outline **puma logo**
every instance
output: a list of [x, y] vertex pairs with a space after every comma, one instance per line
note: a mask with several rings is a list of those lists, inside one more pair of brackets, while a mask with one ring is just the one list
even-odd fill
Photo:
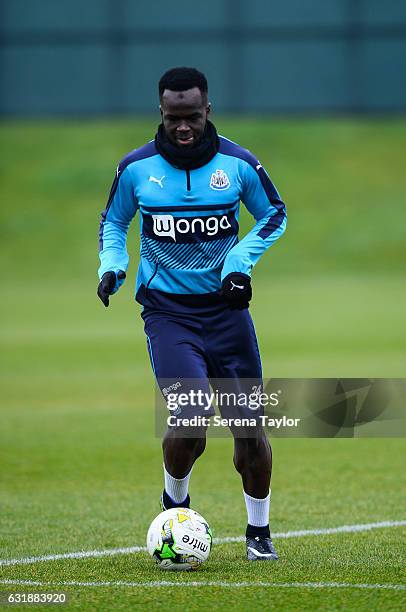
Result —
[[162, 181], [164, 180], [165, 176], [165, 175], [158, 179], [155, 177], [151, 175], [149, 177], [149, 181], [152, 182], [157, 183], [162, 189], [163, 187]]

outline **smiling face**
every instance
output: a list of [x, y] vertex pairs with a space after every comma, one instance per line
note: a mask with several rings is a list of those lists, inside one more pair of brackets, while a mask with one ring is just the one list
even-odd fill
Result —
[[183, 91], [173, 91], [166, 88], [161, 97], [160, 111], [164, 128], [169, 140], [174, 144], [181, 147], [193, 146], [201, 137], [204, 131], [206, 125], [207, 117], [210, 111], [210, 105], [207, 100], [198, 87]]

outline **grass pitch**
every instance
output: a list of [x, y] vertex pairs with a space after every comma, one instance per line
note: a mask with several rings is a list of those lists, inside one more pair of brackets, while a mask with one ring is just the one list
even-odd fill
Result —
[[[103, 206], [116, 161], [127, 151], [151, 137], [155, 121], [133, 122], [55, 123], [3, 125], [1, 236], [2, 262], [0, 462], [0, 560], [144, 545], [147, 526], [157, 513], [162, 481], [160, 441], [154, 437], [153, 385], [138, 306], [131, 301], [137, 249], [136, 222], [128, 243], [132, 258], [127, 283], [106, 310], [96, 299], [97, 217]], [[301, 121], [281, 122], [249, 120], [218, 120], [222, 132], [256, 152], [286, 199], [289, 216], [288, 232], [264, 257], [255, 270], [253, 313], [261, 347], [265, 376], [356, 376], [403, 377], [405, 373], [404, 275], [406, 211], [404, 201], [406, 182], [401, 164], [406, 122]], [[366, 531], [274, 539], [281, 558], [277, 564], [247, 564], [243, 542], [217, 544], [201, 572], [179, 575], [160, 572], [144, 552], [95, 558], [73, 558], [0, 566], [0, 580], [33, 581], [50, 586], [0, 585], [0, 591], [68, 591], [72, 609], [97, 610], [174, 607], [189, 610], [215, 609], [398, 610], [404, 607], [405, 590], [381, 587], [405, 585], [404, 525]], [[275, 439], [270, 528], [276, 533], [405, 519], [404, 441], [400, 439], [310, 440]], [[231, 439], [211, 439], [191, 478], [192, 506], [210, 522], [216, 538], [242, 536], [246, 520], [239, 476], [233, 471]], [[98, 586], [62, 586], [64, 582], [103, 583]], [[171, 581], [172, 586], [152, 585], [155, 581]]]

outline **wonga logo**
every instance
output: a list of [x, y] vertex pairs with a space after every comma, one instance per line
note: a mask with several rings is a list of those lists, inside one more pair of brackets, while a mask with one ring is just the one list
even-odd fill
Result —
[[152, 215], [153, 221], [153, 232], [158, 236], [168, 236], [172, 237], [174, 241], [176, 241], [174, 219], [172, 215]]
[[171, 215], [152, 215], [153, 223], [153, 232], [156, 236], [172, 238], [176, 242], [177, 240], [176, 234], [186, 235], [184, 234], [205, 234], [210, 237], [214, 236], [221, 230], [227, 230], [232, 227], [226, 214], [219, 216], [188, 218], [175, 218]]

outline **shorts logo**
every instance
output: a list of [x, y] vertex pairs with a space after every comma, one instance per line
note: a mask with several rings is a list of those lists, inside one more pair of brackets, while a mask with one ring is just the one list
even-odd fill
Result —
[[230, 186], [230, 182], [228, 177], [226, 173], [221, 169], [217, 169], [216, 172], [211, 175], [210, 187], [215, 190], [227, 190]]
[[156, 236], [165, 237], [171, 237], [176, 243], [176, 233], [183, 234], [193, 234], [197, 233], [206, 234], [209, 236], [213, 236], [218, 233], [219, 229], [224, 230], [232, 228], [226, 214], [220, 218], [215, 216], [208, 217], [184, 218], [175, 218], [171, 215], [152, 215], [153, 223], [153, 232]]

